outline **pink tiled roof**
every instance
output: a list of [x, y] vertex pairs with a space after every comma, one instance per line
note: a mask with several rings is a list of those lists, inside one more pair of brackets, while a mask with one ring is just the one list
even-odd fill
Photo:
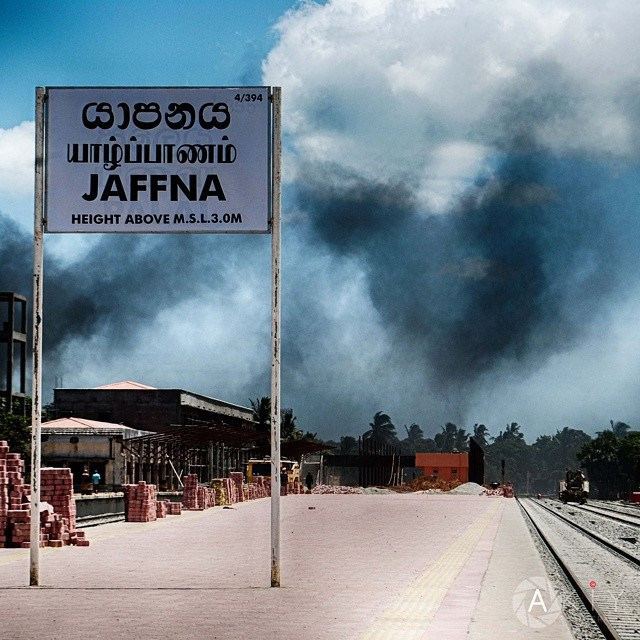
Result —
[[73, 417], [65, 417], [41, 423], [42, 433], [53, 433], [57, 432], [64, 433], [99, 433], [116, 432], [121, 434], [125, 431], [129, 431], [130, 428], [120, 424], [90, 420], [89, 419]]
[[157, 388], [142, 383], [128, 380], [123, 380], [125, 381], [121, 381], [95, 387], [95, 389], [145, 389], [152, 390]]

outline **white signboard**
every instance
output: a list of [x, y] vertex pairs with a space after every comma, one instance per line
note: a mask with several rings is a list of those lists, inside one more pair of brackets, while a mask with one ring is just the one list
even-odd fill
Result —
[[226, 233], [268, 232], [271, 200], [271, 110], [268, 88], [48, 88], [45, 125], [46, 147], [45, 228], [47, 232]]

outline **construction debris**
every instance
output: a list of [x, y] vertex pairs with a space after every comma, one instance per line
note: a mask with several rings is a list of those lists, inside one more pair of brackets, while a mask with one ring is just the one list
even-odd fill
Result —
[[338, 494], [342, 495], [351, 494], [363, 494], [363, 488], [359, 487], [342, 486], [324, 485], [316, 485], [311, 491], [312, 494]]
[[426, 476], [421, 476], [402, 486], [391, 487], [394, 491], [401, 492], [427, 492], [431, 493], [451, 491], [462, 484], [459, 480], [448, 480]]

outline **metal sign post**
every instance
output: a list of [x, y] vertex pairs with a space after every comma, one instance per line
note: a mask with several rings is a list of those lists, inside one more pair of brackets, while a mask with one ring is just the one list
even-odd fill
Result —
[[39, 586], [40, 490], [42, 381], [43, 233], [272, 233], [271, 432], [271, 587], [280, 587], [280, 360], [281, 160], [281, 87], [40, 87], [36, 89], [36, 147], [35, 156], [32, 411], [30, 586]]
[[280, 165], [281, 145], [280, 135], [281, 117], [281, 92], [279, 87], [275, 87], [272, 94], [273, 108], [273, 137], [274, 141], [273, 166], [272, 219], [272, 342], [271, 387], [271, 553], [271, 587], [280, 587], [280, 491], [281, 487], [280, 470], [280, 375], [281, 354], [280, 335], [281, 313], [281, 282], [280, 278], [281, 238], [281, 218], [280, 214], [281, 202], [281, 169]]
[[39, 86], [36, 90], [35, 137], [34, 229], [33, 309], [32, 366], [32, 426], [31, 449], [31, 486], [30, 543], [30, 571], [29, 586], [39, 586], [40, 503], [41, 430], [42, 349], [43, 242], [44, 182], [44, 114], [45, 90]]

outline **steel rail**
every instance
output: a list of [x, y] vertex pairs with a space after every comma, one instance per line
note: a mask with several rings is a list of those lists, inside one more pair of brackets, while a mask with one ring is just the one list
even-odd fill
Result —
[[[640, 517], [635, 517], [629, 514], [628, 519], [622, 512], [607, 508], [593, 505], [574, 505], [579, 509], [587, 513], [589, 513], [613, 520], [634, 527], [640, 528]], [[607, 512], [602, 514], [601, 510]]]
[[586, 528], [538, 501], [537, 499], [530, 498], [535, 504], [548, 511], [558, 518], [564, 521], [589, 537], [595, 540], [613, 552], [619, 555], [628, 561], [640, 566], [640, 558], [621, 548], [602, 536]]
[[[568, 565], [564, 561], [537, 523], [529, 511], [520, 499], [516, 498], [519, 505], [525, 515], [539, 536], [542, 542], [551, 554], [589, 613], [593, 617], [594, 621], [603, 634], [606, 640], [621, 640], [620, 636], [614, 628], [600, 607], [593, 602], [590, 595], [582, 585], [582, 581], [578, 579]], [[534, 503], [546, 508], [537, 501]], [[548, 509], [553, 515], [557, 515], [552, 510]]]

